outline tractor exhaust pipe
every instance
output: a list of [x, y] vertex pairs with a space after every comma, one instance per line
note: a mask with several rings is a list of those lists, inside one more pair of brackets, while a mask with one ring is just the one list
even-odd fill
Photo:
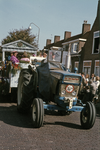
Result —
[[70, 70], [71, 62], [71, 55], [70, 54], [71, 44], [69, 44], [68, 53], [67, 57], [66, 60], [67, 58], [66, 63], [66, 68], [68, 72]]

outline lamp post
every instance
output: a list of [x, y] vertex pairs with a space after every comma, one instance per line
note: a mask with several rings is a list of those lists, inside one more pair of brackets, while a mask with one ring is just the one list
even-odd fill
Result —
[[30, 30], [31, 28], [31, 24], [33, 24], [38, 28], [38, 38], [37, 47], [39, 50], [39, 39], [40, 29], [37, 25], [32, 22], [33, 23], [30, 23], [29, 28]]

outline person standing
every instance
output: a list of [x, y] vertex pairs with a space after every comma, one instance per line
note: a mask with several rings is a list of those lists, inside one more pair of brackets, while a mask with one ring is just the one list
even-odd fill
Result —
[[90, 79], [94, 82], [95, 80], [95, 74], [92, 74]]
[[12, 51], [10, 56], [8, 56], [8, 61], [10, 61], [10, 59], [13, 55], [13, 53]]
[[86, 77], [86, 86], [88, 86], [89, 78], [89, 74], [86, 74], [85, 79]]
[[82, 81], [79, 89], [78, 98], [82, 100], [85, 94], [85, 91], [86, 81], [84, 73], [82, 71], [81, 75], [82, 77]]
[[19, 59], [22, 61], [26, 61], [29, 62], [31, 60], [28, 58], [28, 54], [25, 52], [24, 51], [23, 58]]
[[90, 101], [95, 101], [93, 99], [96, 93], [96, 84], [90, 79], [89, 83], [90, 89]]
[[96, 82], [95, 80], [96, 88], [97, 90], [99, 85], [100, 85], [99, 76], [96, 76]]
[[17, 53], [18, 55], [17, 51], [13, 51], [13, 54], [10, 59], [13, 64], [19, 63], [19, 60], [17, 58]]
[[84, 73], [82, 71], [81, 75], [82, 77], [82, 81], [83, 89], [84, 89], [86, 85], [86, 79]]

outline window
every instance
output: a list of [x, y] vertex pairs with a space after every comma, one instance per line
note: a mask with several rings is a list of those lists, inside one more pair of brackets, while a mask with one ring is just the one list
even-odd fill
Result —
[[100, 32], [99, 31], [95, 31], [97, 32], [94, 32], [93, 43], [93, 53], [99, 53], [99, 42]]
[[63, 51], [62, 60], [62, 64], [66, 65], [66, 60], [67, 62], [66, 58], [67, 60], [66, 56], [68, 55], [68, 52], [67, 51]]
[[[79, 68], [79, 62], [77, 61], [76, 60], [74, 68], [78, 68], [77, 69]], [[78, 72], [78, 70], [76, 71]]]
[[71, 46], [71, 53], [76, 53], [78, 49], [78, 43], [72, 43]]
[[75, 61], [75, 67], [78, 68], [79, 64], [78, 60], [76, 63]]
[[95, 60], [95, 66], [94, 73], [97, 77], [98, 76], [100, 75], [100, 68], [99, 70], [100, 66], [100, 61], [99, 60]]
[[84, 75], [89, 74], [89, 77], [91, 72], [91, 67], [92, 61], [83, 61], [83, 72], [86, 74]]

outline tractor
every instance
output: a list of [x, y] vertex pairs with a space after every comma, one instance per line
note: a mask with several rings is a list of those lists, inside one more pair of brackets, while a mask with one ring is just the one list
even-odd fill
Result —
[[[77, 96], [81, 84], [82, 78], [80, 74], [74, 72], [70, 72], [68, 67], [66, 68], [62, 63], [62, 55], [63, 51], [62, 49], [60, 50], [48, 50], [48, 55], [46, 59], [41, 61], [42, 62], [38, 65], [36, 60], [34, 66], [29, 65], [27, 69], [22, 69], [20, 73], [18, 81], [17, 102], [17, 108], [18, 112], [23, 113], [28, 113], [31, 109], [32, 115], [32, 117], [33, 127], [38, 128], [42, 127], [43, 126], [44, 116], [44, 110], [55, 110], [62, 114], [65, 113], [69, 114], [73, 112], [80, 112], [80, 122], [83, 129], [88, 129], [92, 128], [95, 122], [96, 116], [96, 110], [94, 104], [90, 101], [85, 104], [83, 104], [81, 100], [79, 100]], [[68, 56], [68, 60], [69, 62], [69, 58]]]

